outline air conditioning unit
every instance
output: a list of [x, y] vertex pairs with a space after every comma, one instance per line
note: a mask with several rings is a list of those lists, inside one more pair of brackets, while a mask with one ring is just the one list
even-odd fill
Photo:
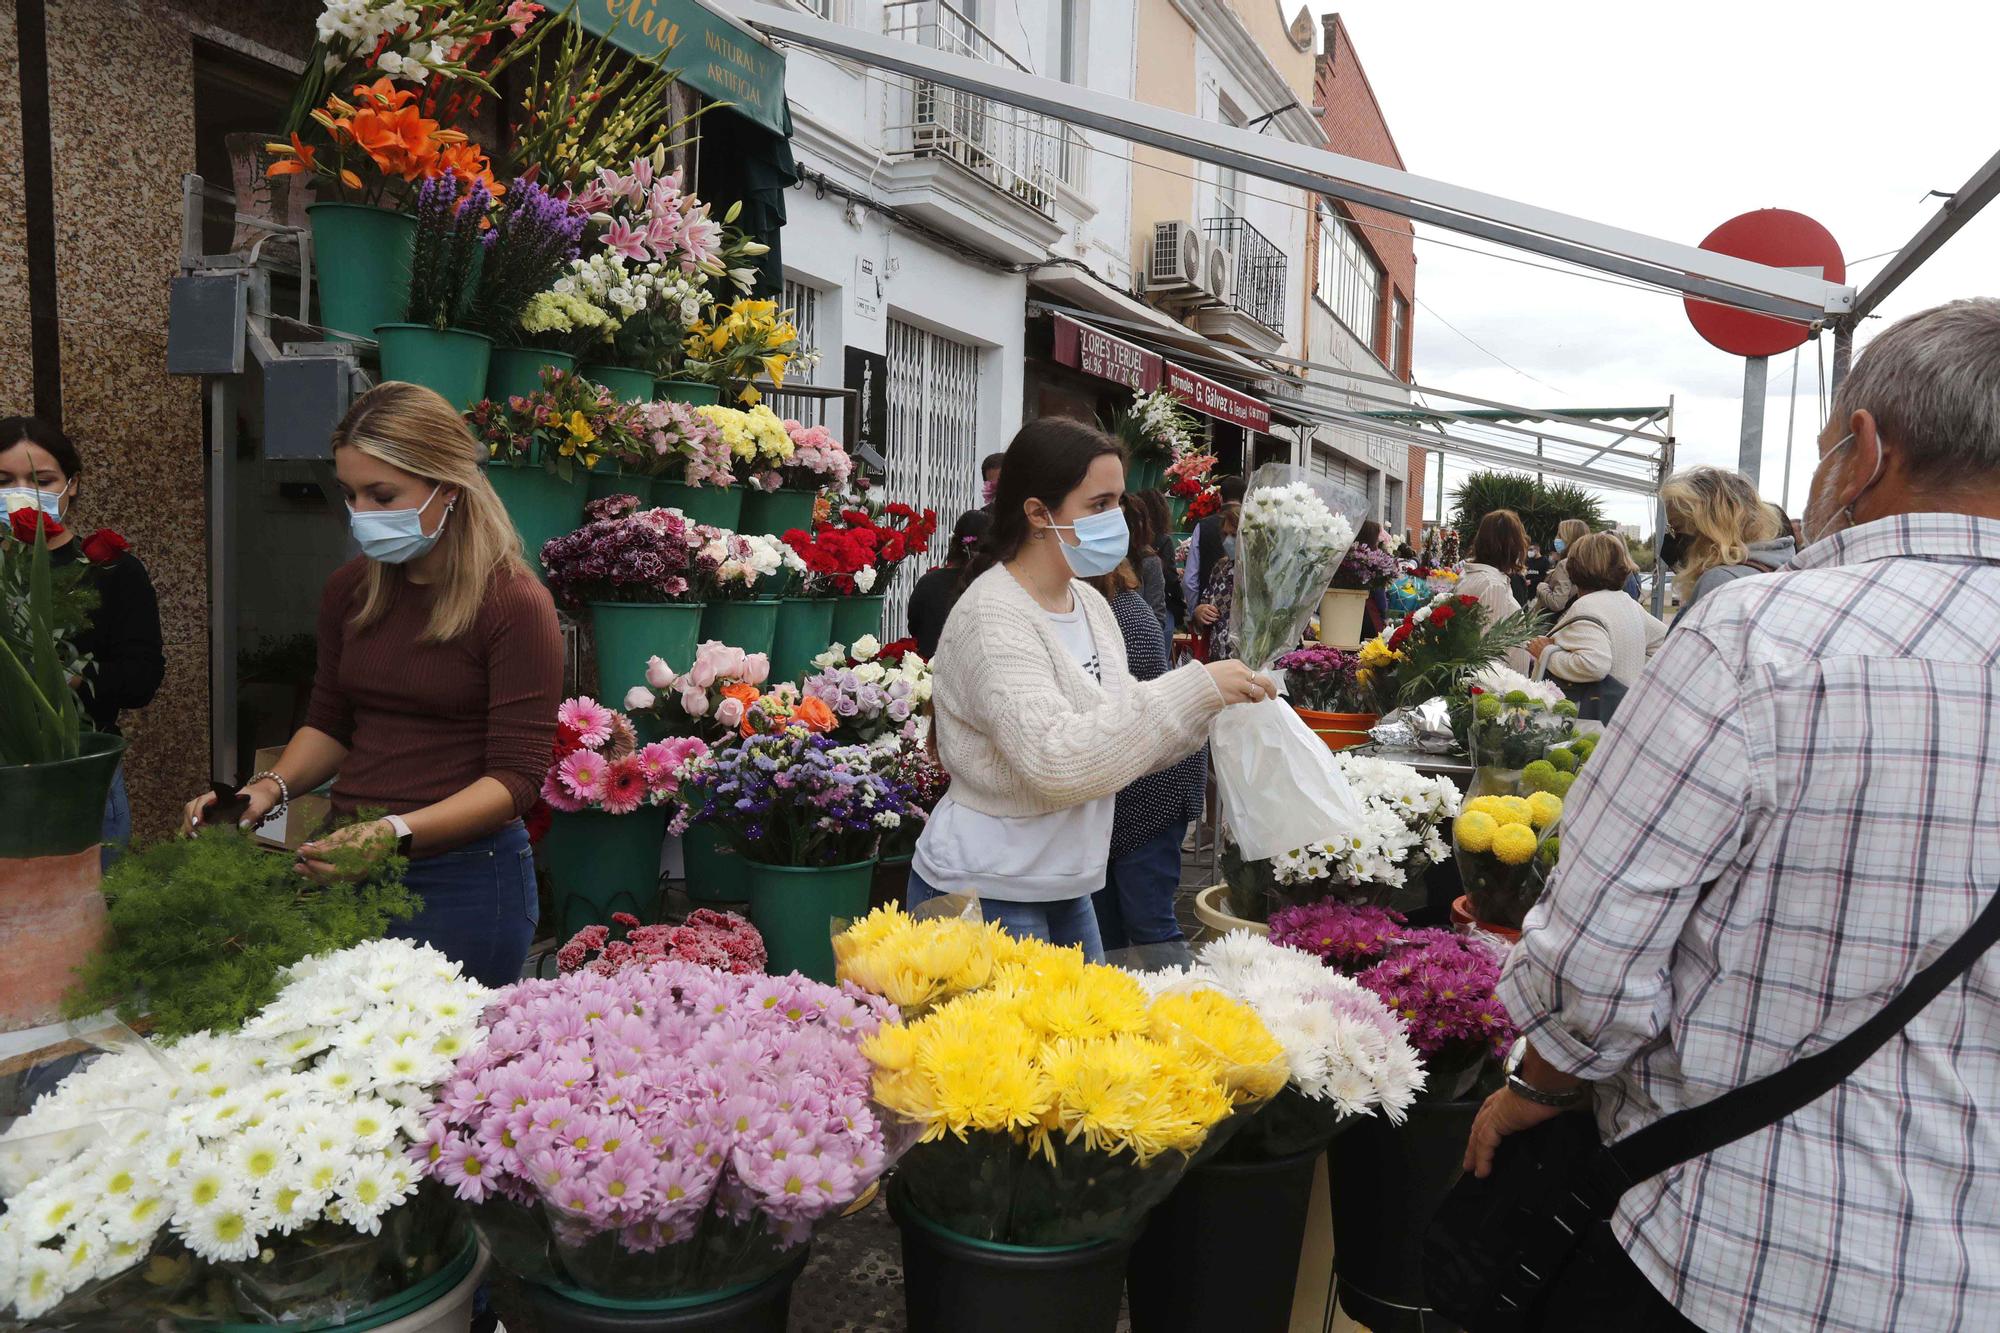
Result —
[[1187, 299], [1199, 299], [1206, 290], [1204, 286], [1205, 241], [1198, 227], [1187, 221], [1155, 222], [1152, 243], [1146, 265], [1146, 289], [1148, 293]]
[[1225, 305], [1234, 304], [1236, 296], [1236, 259], [1233, 250], [1211, 242], [1206, 250], [1202, 285], [1207, 292]]

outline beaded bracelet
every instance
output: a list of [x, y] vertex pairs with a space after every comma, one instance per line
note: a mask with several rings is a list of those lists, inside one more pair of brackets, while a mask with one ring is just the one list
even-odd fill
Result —
[[245, 783], [246, 787], [260, 780], [268, 778], [276, 783], [280, 791], [280, 801], [260, 818], [258, 822], [259, 826], [275, 818], [287, 809], [291, 799], [288, 784], [280, 774], [271, 770], [263, 770], [256, 773]]

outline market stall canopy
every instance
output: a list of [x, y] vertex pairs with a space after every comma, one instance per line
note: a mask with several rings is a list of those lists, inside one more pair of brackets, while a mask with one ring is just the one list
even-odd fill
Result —
[[716, 101], [729, 104], [748, 119], [780, 135], [789, 136], [790, 122], [785, 97], [785, 58], [751, 30], [693, 0], [579, 0], [567, 12], [588, 31], [641, 58], [679, 69], [681, 80]]

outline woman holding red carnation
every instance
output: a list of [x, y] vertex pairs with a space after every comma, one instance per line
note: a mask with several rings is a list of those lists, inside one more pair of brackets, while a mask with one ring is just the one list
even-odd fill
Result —
[[[87, 558], [99, 602], [75, 644], [92, 662], [81, 680], [71, 681], [94, 730], [117, 735], [119, 713], [149, 704], [163, 681], [165, 661], [157, 598], [147, 570], [121, 535], [105, 528], [79, 539], [67, 523], [77, 499], [83, 461], [73, 443], [54, 425], [38, 417], [19, 416], [0, 419], [0, 500], [16, 538], [32, 542], [37, 522], [44, 530], [53, 565], [68, 565]], [[131, 813], [121, 764], [114, 776], [103, 819], [104, 862], [107, 867], [131, 838]]]
[[[244, 824], [253, 826], [292, 798], [333, 778], [332, 805], [338, 815], [385, 808], [387, 817], [350, 823], [299, 848], [299, 872], [323, 883], [339, 873], [329, 859], [341, 849], [372, 861], [395, 851], [410, 858], [404, 879], [424, 906], [392, 933], [433, 945], [490, 987], [518, 981], [538, 915], [532, 854], [522, 818], [537, 801], [554, 742], [562, 682], [562, 647], [553, 602], [522, 559], [519, 536], [483, 472], [485, 452], [447, 401], [428, 388], [392, 380], [358, 398], [331, 436], [334, 465], [360, 556], [338, 569], [325, 586], [319, 613], [317, 672], [307, 718], [272, 769], [255, 775], [238, 793], [250, 802]], [[199, 823], [211, 796], [188, 803], [187, 826]]]

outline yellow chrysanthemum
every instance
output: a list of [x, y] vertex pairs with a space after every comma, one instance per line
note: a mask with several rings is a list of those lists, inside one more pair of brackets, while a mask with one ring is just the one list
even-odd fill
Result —
[[1524, 864], [1534, 856], [1538, 840], [1532, 827], [1523, 823], [1510, 823], [1499, 827], [1492, 840], [1492, 852], [1503, 864], [1514, 865]]
[[1264, 1102], [1281, 1090], [1290, 1075], [1283, 1048], [1250, 1006], [1210, 988], [1164, 994], [1154, 1000], [1148, 1013], [1148, 1034], [1174, 1049], [1216, 1079], [1237, 1107]]
[[1563, 810], [1563, 801], [1552, 792], [1536, 792], [1526, 798], [1530, 813], [1530, 822], [1535, 829], [1545, 828], [1560, 818]]
[[1497, 821], [1504, 808], [1500, 803], [1501, 797], [1487, 795], [1470, 799], [1463, 804], [1462, 809], [1465, 813], [1482, 813], [1494, 817]]
[[1531, 824], [1532, 812], [1526, 799], [1516, 796], [1505, 796], [1497, 798], [1499, 806], [1495, 816], [1502, 825], [1512, 824], [1527, 825]]
[[1453, 827], [1454, 838], [1460, 847], [1469, 852], [1478, 853], [1490, 850], [1499, 827], [1497, 820], [1484, 810], [1470, 810], [1458, 816]]
[[1380, 669], [1391, 665], [1402, 659], [1402, 654], [1390, 648], [1384, 639], [1378, 638], [1370, 640], [1362, 645], [1359, 654], [1359, 666], [1375, 669]]

